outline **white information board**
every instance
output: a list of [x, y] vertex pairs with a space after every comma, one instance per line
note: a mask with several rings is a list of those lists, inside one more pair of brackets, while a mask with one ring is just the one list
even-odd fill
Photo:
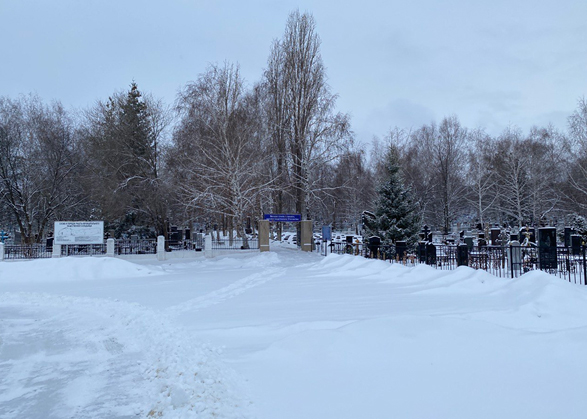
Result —
[[102, 244], [104, 241], [104, 221], [56, 221], [54, 229], [54, 243], [59, 245], [78, 244]]

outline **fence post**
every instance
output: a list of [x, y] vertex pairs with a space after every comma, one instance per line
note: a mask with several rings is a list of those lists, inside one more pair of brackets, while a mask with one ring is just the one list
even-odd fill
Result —
[[115, 247], [115, 243], [113, 238], [109, 238], [108, 240], [107, 238], [106, 251], [106, 256], [110, 257], [114, 257]]
[[52, 249], [52, 258], [57, 258], [61, 257], [61, 245], [59, 244], [55, 244], [54, 242]]
[[0, 241], [0, 261], [4, 260], [4, 243], [1, 243]]
[[205, 237], [205, 243], [204, 247], [205, 253], [205, 257], [210, 258], [213, 256], [212, 242], [212, 238], [211, 234], [207, 234]]
[[582, 246], [583, 250], [583, 277], [584, 285], [587, 285], [587, 261], [585, 261], [585, 246]]
[[157, 260], [162, 261], [166, 259], [165, 254], [165, 240], [164, 236], [158, 236], [157, 239]]

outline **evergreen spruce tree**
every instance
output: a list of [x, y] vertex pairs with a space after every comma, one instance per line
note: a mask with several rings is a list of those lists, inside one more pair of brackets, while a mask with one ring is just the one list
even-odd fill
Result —
[[398, 241], [406, 241], [409, 246], [417, 242], [421, 223], [417, 208], [410, 195], [410, 190], [404, 184], [399, 163], [398, 149], [392, 145], [388, 153], [387, 162], [387, 178], [377, 188], [378, 197], [375, 206], [375, 213], [364, 211], [363, 216], [363, 222], [368, 234], [380, 237], [383, 244], [394, 244]]

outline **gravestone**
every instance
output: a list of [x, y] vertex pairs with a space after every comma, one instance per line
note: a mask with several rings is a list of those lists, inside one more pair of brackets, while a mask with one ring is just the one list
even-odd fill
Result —
[[572, 229], [569, 227], [565, 227], [564, 230], [564, 246], [566, 247], [570, 247], [571, 245], [571, 236], [573, 233]]
[[492, 228], [490, 232], [491, 244], [494, 245], [499, 245], [500, 243], [499, 236], [501, 232], [502, 231], [498, 228]]
[[473, 237], [468, 236], [470, 237], [464, 237], [464, 241], [467, 246], [470, 252], [471, 251], [472, 251], [474, 243], [473, 242]]
[[436, 247], [434, 244], [430, 243], [426, 245], [426, 264], [429, 265], [436, 265], [437, 260]]
[[418, 243], [418, 248], [419, 262], [424, 263], [426, 262], [426, 243], [421, 241], [421, 242]]
[[571, 235], [571, 251], [573, 255], [580, 255], [581, 253], [582, 241], [582, 237], [579, 235]]
[[462, 244], [457, 247], [457, 266], [468, 266], [468, 253], [469, 249], [467, 245], [466, 244]]
[[406, 256], [407, 250], [407, 242], [405, 241], [397, 241], [396, 244], [396, 257], [400, 258], [399, 259], [399, 260], [403, 260]]
[[543, 270], [557, 269], [556, 228], [549, 227], [538, 228], [538, 239], [539, 261], [539, 268]]
[[371, 236], [373, 237], [368, 238], [368, 248], [372, 255], [377, 255], [380, 247], [381, 245], [381, 241], [380, 237], [376, 236]]

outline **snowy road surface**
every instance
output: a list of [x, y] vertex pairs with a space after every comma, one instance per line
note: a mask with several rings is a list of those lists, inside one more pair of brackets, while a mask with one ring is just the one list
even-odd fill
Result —
[[261, 419], [456, 418], [545, 418], [585, 419], [587, 400], [583, 395], [587, 373], [587, 290], [537, 271], [512, 281], [467, 268], [441, 272], [426, 266], [407, 267], [345, 255], [323, 257], [274, 246], [274, 252], [160, 262], [153, 260], [128, 261], [106, 258], [72, 258], [0, 263], [0, 418], [257, 418]]

